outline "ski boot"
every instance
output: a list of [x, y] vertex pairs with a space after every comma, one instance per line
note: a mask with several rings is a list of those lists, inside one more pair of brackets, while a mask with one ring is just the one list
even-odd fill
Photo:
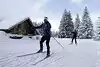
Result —
[[47, 52], [47, 56], [45, 57], [49, 57], [50, 56], [50, 52]]

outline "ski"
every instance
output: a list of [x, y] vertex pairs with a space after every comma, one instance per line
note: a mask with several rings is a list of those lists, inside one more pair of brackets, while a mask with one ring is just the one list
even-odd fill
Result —
[[70, 45], [72, 45], [72, 43], [67, 44]]
[[40, 60], [33, 64], [31, 65], [36, 65], [41, 62], [45, 60], [46, 60], [46, 59], [51, 57], [51, 55], [56, 54], [54, 53], [53, 53], [49, 56], [47, 56], [44, 58]]
[[[18, 56], [16, 57], [25, 57], [26, 56], [38, 54], [37, 52], [34, 53], [26, 54]], [[46, 53], [46, 51], [42, 52], [39, 53]]]
[[[69, 43], [68, 45], [73, 45], [73, 43]], [[77, 44], [76, 45], [77, 47]]]

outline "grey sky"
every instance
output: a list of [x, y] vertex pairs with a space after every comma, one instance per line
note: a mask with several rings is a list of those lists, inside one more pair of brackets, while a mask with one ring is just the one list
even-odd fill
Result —
[[93, 23], [94, 23], [95, 20], [96, 22], [97, 17], [100, 16], [100, 11], [99, 6], [100, 6], [99, 2], [100, 2], [99, 0], [0, 0], [0, 18], [3, 19], [4, 19], [4, 21], [0, 23], [0, 28], [2, 28], [9, 27], [9, 26], [14, 24], [20, 20], [26, 17], [31, 17], [31, 18], [33, 21], [42, 22], [44, 17], [44, 16], [48, 16], [51, 24], [52, 24], [52, 29], [57, 30], [58, 26], [59, 26], [60, 20], [62, 16], [62, 14], [65, 8], [69, 11], [70, 10], [72, 14], [73, 18], [73, 20], [78, 12], [80, 14], [80, 18], [82, 16], [82, 12], [83, 12], [85, 6], [87, 6], [90, 13], [90, 15], [92, 19]]

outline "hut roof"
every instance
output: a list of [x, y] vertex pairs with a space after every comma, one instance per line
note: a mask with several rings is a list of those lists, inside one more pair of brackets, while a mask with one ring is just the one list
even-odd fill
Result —
[[25, 23], [23, 22], [28, 20], [32, 26], [32, 21], [31, 20], [28, 16], [27, 18], [25, 18], [19, 22], [15, 24], [8, 28], [9, 29], [10, 29], [22, 23]]

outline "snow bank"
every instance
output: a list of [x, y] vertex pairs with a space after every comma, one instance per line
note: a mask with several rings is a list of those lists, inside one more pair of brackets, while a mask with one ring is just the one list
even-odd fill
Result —
[[24, 40], [29, 39], [36, 40], [40, 40], [41, 38], [41, 36], [39, 35], [35, 35], [37, 36], [23, 36], [22, 40], [23, 39]]
[[22, 37], [24, 35], [12, 34], [8, 34], [8, 36], [13, 36]]
[[33, 36], [32, 39], [39, 40], [41, 39], [41, 36], [39, 35], [35, 35], [37, 36]]
[[7, 33], [6, 33], [2, 31], [0, 31], [0, 41], [4, 41], [8, 39]]
[[24, 35], [12, 34], [7, 34], [8, 37], [12, 36], [11, 37], [17, 36], [18, 37], [23, 37], [22, 40], [29, 40], [27, 39], [39, 40], [41, 39], [41, 36], [40, 35], [32, 36]]

